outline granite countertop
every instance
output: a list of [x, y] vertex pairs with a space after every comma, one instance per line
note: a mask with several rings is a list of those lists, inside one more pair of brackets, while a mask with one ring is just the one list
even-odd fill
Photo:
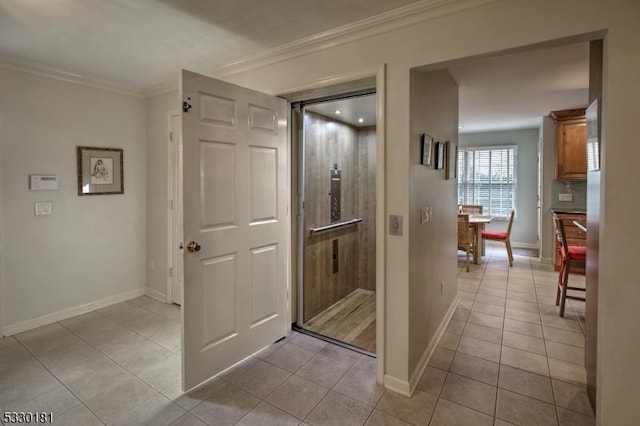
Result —
[[555, 213], [566, 214], [586, 214], [586, 210], [574, 209], [573, 209], [572, 209], [552, 208], [551, 211]]

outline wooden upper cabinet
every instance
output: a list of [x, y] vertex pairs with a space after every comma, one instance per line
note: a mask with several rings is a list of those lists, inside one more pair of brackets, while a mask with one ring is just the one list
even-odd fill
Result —
[[556, 162], [557, 166], [556, 179], [563, 180], [587, 180], [586, 135], [586, 128], [585, 109], [571, 109], [573, 110], [553, 111], [550, 116], [556, 120]]

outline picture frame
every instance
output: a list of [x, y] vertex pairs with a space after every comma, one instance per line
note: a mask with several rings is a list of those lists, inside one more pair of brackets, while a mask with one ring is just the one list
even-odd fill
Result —
[[457, 143], [449, 141], [445, 141], [445, 176], [447, 180], [453, 179], [457, 179], [458, 174], [457, 169], [458, 161], [457, 163], [458, 152], [458, 148]]
[[82, 146], [77, 146], [78, 196], [93, 195], [99, 195], [120, 194], [124, 194], [123, 149], [113, 148], [106, 148]]
[[441, 142], [436, 142], [435, 145], [435, 169], [444, 169], [445, 152], [445, 144]]
[[420, 164], [427, 166], [432, 166], [433, 137], [425, 133], [421, 133], [420, 154]]

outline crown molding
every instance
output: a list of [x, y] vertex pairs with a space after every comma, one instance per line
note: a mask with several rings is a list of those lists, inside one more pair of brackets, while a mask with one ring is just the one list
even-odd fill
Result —
[[143, 92], [145, 98], [150, 98], [163, 95], [174, 92], [178, 91], [179, 87], [177, 75], [175, 79], [165, 81], [165, 82], [150, 86], [144, 89]]
[[[265, 66], [274, 64], [307, 54], [320, 51], [381, 34], [448, 15], [479, 7], [503, 0], [424, 0], [327, 31], [246, 56], [220, 67], [197, 71], [216, 78], [223, 78]], [[141, 89], [89, 76], [78, 74], [61, 69], [0, 55], [0, 68], [15, 70], [61, 81], [77, 84], [141, 98], [148, 98], [170, 93], [179, 89], [176, 81], [167, 81]]]
[[36, 63], [6, 56], [0, 56], [0, 68], [32, 74], [42, 77], [89, 87], [108, 91], [120, 94], [142, 98], [146, 97], [144, 91], [136, 88], [118, 83], [89, 76], [78, 74], [61, 69]]
[[388, 32], [419, 23], [493, 3], [502, 0], [424, 0], [419, 2], [393, 10], [321, 33], [307, 37], [250, 55], [239, 59], [214, 70], [210, 75], [217, 77], [225, 77], [284, 61], [306, 54], [323, 50]]

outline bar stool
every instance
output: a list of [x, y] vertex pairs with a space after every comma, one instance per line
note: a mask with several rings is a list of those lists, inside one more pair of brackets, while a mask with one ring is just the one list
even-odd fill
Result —
[[[574, 287], [569, 286], [569, 269], [573, 263], [581, 263], [584, 265], [586, 261], [586, 247], [580, 246], [568, 246], [563, 222], [555, 213], [553, 217], [555, 234], [559, 244], [558, 250], [561, 260], [556, 301], [556, 305], [560, 304], [560, 317], [564, 317], [566, 299], [585, 301], [586, 293], [586, 288]], [[568, 290], [574, 290], [585, 291], [585, 297], [573, 296], [567, 294]]]

